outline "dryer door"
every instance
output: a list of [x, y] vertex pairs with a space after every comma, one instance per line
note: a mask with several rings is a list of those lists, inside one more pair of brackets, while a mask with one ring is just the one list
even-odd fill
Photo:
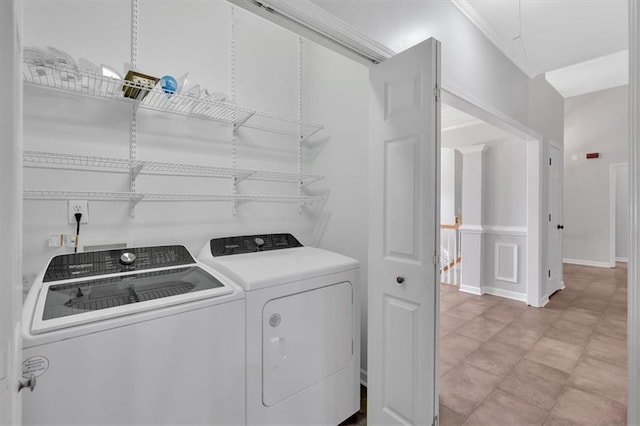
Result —
[[351, 283], [343, 282], [325, 287], [272, 300], [265, 305], [263, 311], [263, 403], [267, 406], [272, 406], [309, 387], [340, 370], [347, 367], [353, 355], [353, 300]]

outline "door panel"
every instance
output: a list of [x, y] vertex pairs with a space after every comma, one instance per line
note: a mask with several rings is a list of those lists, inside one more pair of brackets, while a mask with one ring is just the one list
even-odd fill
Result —
[[407, 137], [400, 139], [385, 142], [385, 183], [384, 187], [385, 219], [385, 255], [389, 257], [419, 261], [419, 227], [418, 217], [416, 213], [419, 196], [416, 192], [419, 186], [417, 184], [419, 177], [419, 137]]
[[[384, 398], [383, 404], [388, 414], [397, 419], [407, 422], [415, 418], [414, 405], [416, 391], [415, 386], [415, 379], [417, 372], [416, 361], [419, 357], [418, 332], [419, 328], [417, 313], [420, 305], [385, 295], [384, 312], [384, 357], [383, 366], [384, 376], [383, 380]], [[405, 331], [399, 334], [397, 330]], [[399, 352], [397, 348], [404, 348]]]
[[437, 360], [436, 328], [438, 291], [434, 256], [438, 247], [439, 209], [439, 102], [435, 96], [439, 82], [439, 41], [430, 39], [371, 68], [370, 142], [369, 297], [368, 423], [377, 425], [416, 424], [432, 424], [437, 408], [436, 364]]

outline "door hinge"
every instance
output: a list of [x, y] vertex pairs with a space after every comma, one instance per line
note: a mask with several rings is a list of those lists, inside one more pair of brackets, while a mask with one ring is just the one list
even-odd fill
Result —
[[552, 163], [552, 158], [549, 158], [549, 164], [551, 167]]
[[432, 426], [439, 426], [439, 419], [437, 415], [435, 415], [433, 421]]
[[551, 222], [551, 218], [552, 218], [551, 214], [549, 214], [549, 222]]
[[436, 84], [434, 87], [433, 91], [435, 100], [437, 102], [439, 102], [441, 98], [441, 90], [439, 84]]
[[354, 352], [354, 342], [352, 339], [351, 349], [351, 353], [353, 356]]
[[551, 278], [551, 272], [552, 271], [548, 270], [548, 277]]
[[434, 266], [437, 266], [439, 261], [439, 257], [437, 253], [435, 254], [434, 254], [433, 258], [433, 262]]

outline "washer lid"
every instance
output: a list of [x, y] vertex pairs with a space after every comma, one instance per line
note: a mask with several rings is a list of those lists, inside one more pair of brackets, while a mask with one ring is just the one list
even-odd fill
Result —
[[158, 246], [63, 255], [53, 258], [42, 276], [42, 281], [34, 283], [38, 292], [35, 303], [31, 332], [35, 334], [74, 326], [203, 299], [214, 298], [233, 293], [234, 288], [224, 283], [193, 258], [183, 246]]
[[327, 250], [310, 247], [301, 247], [241, 254], [229, 256], [212, 257], [209, 244], [207, 244], [200, 255], [199, 260], [222, 272], [247, 291], [255, 290], [329, 274], [348, 271], [359, 268], [359, 261]]

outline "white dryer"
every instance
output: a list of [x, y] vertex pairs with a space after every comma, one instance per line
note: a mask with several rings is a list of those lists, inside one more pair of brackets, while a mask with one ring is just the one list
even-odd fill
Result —
[[36, 279], [25, 302], [23, 313], [23, 377], [37, 380], [32, 392], [23, 392], [23, 425], [146, 425], [205, 424], [237, 425], [246, 423], [245, 382], [244, 292], [227, 278], [196, 261], [183, 246], [161, 246], [90, 252], [55, 256]]
[[227, 275], [246, 291], [247, 407], [247, 424], [252, 425], [262, 424], [281, 425], [336, 425], [358, 411], [360, 404], [360, 344], [358, 291], [360, 268], [358, 261], [329, 251], [303, 246], [291, 234], [270, 234], [211, 239], [201, 252], [198, 260]]

